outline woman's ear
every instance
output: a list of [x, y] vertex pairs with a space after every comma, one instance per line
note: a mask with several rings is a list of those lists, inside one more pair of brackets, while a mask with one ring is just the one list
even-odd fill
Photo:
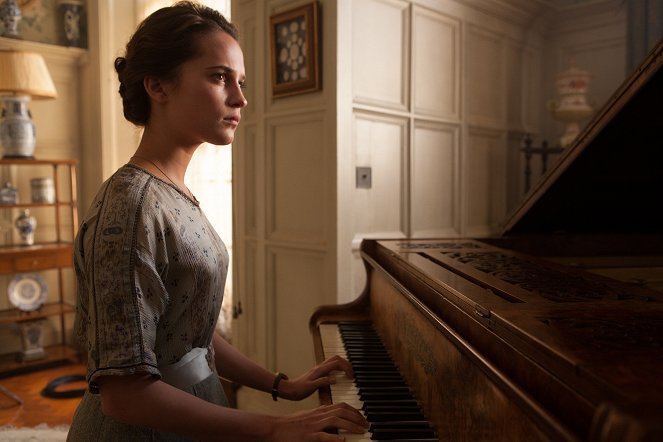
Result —
[[165, 90], [162, 82], [159, 78], [152, 76], [146, 76], [143, 81], [145, 89], [150, 98], [158, 102], [164, 102], [167, 98], [167, 94]]

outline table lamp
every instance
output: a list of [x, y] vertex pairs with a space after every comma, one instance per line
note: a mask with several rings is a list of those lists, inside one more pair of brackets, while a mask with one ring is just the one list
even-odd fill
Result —
[[31, 98], [38, 99], [56, 98], [57, 93], [43, 57], [38, 53], [8, 50], [1, 50], [0, 55], [0, 99], [3, 104], [2, 117], [0, 121], [0, 141], [3, 151], [3, 158], [34, 158], [34, 150], [36, 142], [35, 127], [28, 109], [28, 104]]

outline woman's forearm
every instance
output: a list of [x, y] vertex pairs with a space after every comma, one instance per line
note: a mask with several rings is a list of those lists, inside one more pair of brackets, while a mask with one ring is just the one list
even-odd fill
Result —
[[170, 433], [201, 440], [248, 441], [269, 441], [274, 430], [274, 417], [237, 410], [212, 404], [147, 375], [131, 375], [129, 376], [108, 376], [100, 380], [100, 390], [103, 413], [127, 424], [152, 428], [158, 431]]
[[261, 391], [270, 392], [274, 381], [275, 374], [256, 363], [240, 352], [230, 344], [221, 336], [215, 333], [213, 339], [213, 343], [215, 350], [215, 362], [219, 375], [229, 380]]

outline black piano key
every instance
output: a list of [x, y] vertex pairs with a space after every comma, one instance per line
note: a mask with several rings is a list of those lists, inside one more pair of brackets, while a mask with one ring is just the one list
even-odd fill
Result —
[[418, 420], [414, 421], [391, 421], [379, 422], [371, 423], [369, 431], [374, 432], [381, 430], [431, 430], [430, 424], [424, 420]]
[[368, 386], [361, 389], [362, 392], [367, 393], [377, 393], [377, 392], [409, 394], [411, 397], [411, 393], [409, 387], [405, 386], [395, 386], [391, 387], [385, 386]]
[[385, 373], [400, 374], [396, 366], [392, 364], [373, 364], [362, 362], [357, 362], [356, 364], [352, 364], [353, 370], [355, 372], [377, 371], [381, 371]]
[[377, 429], [371, 432], [371, 440], [387, 441], [400, 440], [423, 439], [421, 438], [428, 439], [435, 438], [435, 432], [431, 429]]
[[350, 350], [345, 353], [350, 357], [363, 358], [372, 358], [387, 359], [391, 359], [389, 355], [385, 351], [373, 350], [358, 349], [356, 350]]
[[[435, 437], [431, 437], [433, 438], [417, 438], [397, 439], [389, 439], [389, 442], [439, 442], [439, 439]], [[372, 439], [375, 440], [377, 439]]]
[[373, 385], [378, 384], [381, 382], [389, 383], [390, 382], [406, 382], [403, 378], [399, 376], [365, 376], [361, 373], [355, 373], [354, 381], [355, 383], [366, 382]]
[[362, 405], [365, 410], [385, 411], [390, 410], [401, 410], [420, 409], [418, 402], [413, 397], [408, 399], [394, 400], [377, 400], [365, 401]]
[[377, 387], [406, 387], [405, 381], [401, 379], [365, 379], [359, 380], [355, 379], [355, 385], [360, 389], [364, 388]]
[[405, 421], [420, 421], [425, 420], [423, 413], [419, 409], [415, 409], [412, 411], [375, 411], [365, 412], [365, 416], [368, 421], [372, 423], [382, 422]]
[[397, 421], [393, 422], [372, 422], [368, 431], [372, 434], [383, 432], [405, 431], [409, 433], [417, 433], [417, 437], [421, 437], [423, 435], [427, 437], [431, 436], [433, 431], [428, 422], [424, 421]]
[[402, 412], [411, 413], [417, 412], [422, 413], [421, 409], [418, 403], [413, 399], [408, 400], [392, 401], [367, 401], [362, 404], [362, 410], [366, 413]]
[[355, 377], [362, 377], [365, 379], [379, 379], [383, 378], [385, 379], [398, 378], [402, 379], [401, 373], [397, 371], [391, 372], [387, 372], [376, 370], [363, 370], [359, 373], [355, 373]]

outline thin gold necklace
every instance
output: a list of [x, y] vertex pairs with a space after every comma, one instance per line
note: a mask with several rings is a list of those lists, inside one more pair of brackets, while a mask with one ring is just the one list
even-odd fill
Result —
[[[174, 186], [178, 189], [182, 190], [180, 186], [179, 186], [153, 161], [147, 158], [142, 157], [137, 155], [135, 155], [130, 158], [134, 158], [149, 162], [161, 172], [170, 182]], [[191, 198], [191, 200], [197, 203], [198, 201], [188, 187], [184, 186], [186, 190], [185, 194]]]

